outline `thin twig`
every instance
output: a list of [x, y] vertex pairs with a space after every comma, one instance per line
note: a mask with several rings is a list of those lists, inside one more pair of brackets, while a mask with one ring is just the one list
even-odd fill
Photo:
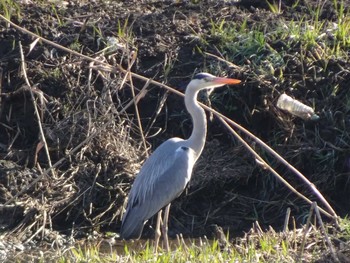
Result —
[[2, 84], [3, 74], [3, 70], [1, 66], [0, 69], [0, 119], [2, 115], [3, 106], [2, 101], [2, 95], [1, 97], [2, 91]]
[[[261, 164], [263, 167], [269, 170], [285, 185], [293, 192], [298, 196], [306, 201], [307, 203], [312, 204], [313, 202], [305, 196], [299, 192], [290, 184], [280, 175], [257, 153], [253, 149], [246, 141], [244, 141], [242, 137], [238, 135], [236, 131], [232, 129], [230, 125], [220, 117], [220, 120], [240, 142], [244, 145], [246, 149], [248, 149]], [[320, 211], [322, 211], [327, 216], [332, 218], [333, 216], [321, 208], [320, 207]]]
[[222, 62], [226, 62], [224, 63], [228, 64], [228, 66], [233, 68], [235, 69], [242, 70], [242, 68], [235, 64], [220, 57], [216, 55], [206, 52], [203, 53], [206, 55], [212, 57]]
[[313, 202], [310, 208], [310, 209], [307, 221], [305, 226], [304, 227], [304, 232], [302, 241], [300, 250], [296, 261], [298, 262], [302, 262], [302, 257], [304, 252], [306, 240], [306, 236], [309, 230], [309, 226], [311, 225], [311, 220], [313, 212], [315, 208], [315, 206], [317, 206], [316, 202]]
[[125, 112], [133, 103], [137, 104], [140, 100], [142, 98], [146, 95], [147, 91], [148, 90], [146, 90], [149, 85], [150, 81], [146, 82], [142, 89], [140, 90], [138, 94], [123, 107], [118, 113], [119, 115]]
[[[114, 66], [112, 66], [99, 60], [85, 55], [78, 52], [65, 47], [54, 42], [44, 38], [26, 29], [19, 26], [11, 21], [0, 14], [0, 18], [2, 19], [18, 30], [35, 38], [39, 38], [41, 41], [59, 49], [76, 56], [82, 58], [83, 58], [88, 61], [95, 62], [98, 64], [103, 65], [107, 67], [112, 71], [116, 70], [115, 69]], [[126, 73], [126, 70], [121, 67], [120, 65], [116, 65], [116, 66], [120, 72]]]
[[291, 209], [292, 208], [288, 207], [286, 213], [284, 224], [283, 231], [283, 233], [287, 233], [288, 229], [289, 220], [290, 220]]
[[247, 135], [251, 137], [253, 139], [265, 149], [278, 160], [284, 164], [289, 169], [301, 179], [303, 180], [327, 208], [332, 215], [331, 217], [332, 217], [336, 220], [338, 217], [336, 213], [328, 202], [323, 196], [313, 183], [312, 183], [299, 171], [293, 166], [290, 164], [281, 156], [269, 146], [260, 139], [247, 130], [243, 127], [226, 117], [219, 113], [215, 111], [216, 115], [220, 117], [243, 132]]
[[[31, 96], [32, 101], [34, 106], [35, 114], [37, 118], [38, 125], [40, 133], [40, 140], [43, 142], [48, 161], [49, 167], [52, 168], [52, 165], [49, 151], [44, 132], [42, 126], [42, 121], [40, 115], [35, 97], [30, 83], [27, 76], [23, 49], [20, 41], [19, 44], [21, 60], [23, 74], [26, 84], [28, 85]], [[55, 174], [53, 169], [51, 169], [52, 176], [55, 178]], [[43, 101], [40, 102], [43, 103]]]
[[[126, 77], [127, 78], [129, 79], [131, 91], [132, 93], [133, 99], [135, 99], [135, 91], [132, 78], [131, 69], [131, 68], [135, 62], [137, 57], [137, 53], [138, 52], [134, 51], [130, 53], [131, 57], [131, 59], [128, 59], [128, 65]], [[134, 103], [135, 111], [136, 116], [140, 133], [144, 148], [144, 151], [147, 157], [149, 156], [148, 149], [142, 125], [139, 111], [137, 103]]]
[[324, 226], [323, 221], [320, 214], [319, 208], [315, 204], [315, 213], [319, 223], [325, 239], [327, 244], [328, 244], [331, 254], [332, 258], [333, 258], [334, 262], [341, 262], [336, 254], [335, 249], [328, 235]]

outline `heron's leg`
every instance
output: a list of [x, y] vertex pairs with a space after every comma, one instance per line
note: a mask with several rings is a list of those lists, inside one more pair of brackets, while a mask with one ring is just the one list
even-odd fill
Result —
[[169, 203], [166, 207], [165, 209], [163, 222], [162, 226], [163, 238], [165, 245], [166, 252], [167, 251], [169, 251], [169, 247], [168, 232], [168, 222], [170, 207], [171, 204]]
[[162, 211], [161, 209], [158, 213], [157, 218], [155, 234], [155, 252], [157, 252], [159, 241], [161, 234], [160, 227], [162, 219]]

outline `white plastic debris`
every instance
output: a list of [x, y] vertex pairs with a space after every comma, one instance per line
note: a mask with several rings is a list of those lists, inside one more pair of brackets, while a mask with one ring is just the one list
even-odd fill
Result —
[[125, 51], [126, 49], [126, 47], [120, 43], [118, 39], [114, 37], [107, 37], [107, 43], [108, 51], [114, 51], [121, 50]]
[[288, 112], [305, 120], [315, 120], [319, 119], [319, 117], [314, 111], [312, 108], [304, 104], [297, 100], [296, 100], [285, 94], [282, 94], [279, 98], [277, 102], [277, 107]]

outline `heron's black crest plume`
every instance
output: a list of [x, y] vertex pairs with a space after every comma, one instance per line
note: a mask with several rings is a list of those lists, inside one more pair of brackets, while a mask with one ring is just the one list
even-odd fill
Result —
[[205, 79], [203, 78], [213, 77], [211, 74], [205, 73], [200, 73], [196, 74], [193, 78], [194, 79]]

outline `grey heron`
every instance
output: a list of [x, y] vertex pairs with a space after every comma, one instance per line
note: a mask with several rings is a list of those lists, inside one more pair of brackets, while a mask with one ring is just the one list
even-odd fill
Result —
[[194, 165], [201, 154], [205, 144], [207, 129], [207, 122], [205, 112], [199, 105], [197, 101], [197, 95], [200, 90], [220, 87], [229, 84], [238, 84], [242, 81], [235, 79], [216, 77], [208, 73], [197, 73], [187, 86], [185, 93], [185, 105], [192, 118], [193, 128], [191, 135], [188, 139], [174, 138], [169, 139], [160, 145], [150, 156], [143, 165], [133, 184], [129, 194], [127, 208], [122, 220], [120, 236], [125, 240], [132, 239], [139, 239], [146, 221], [158, 212], [155, 247], [157, 249], [160, 233], [161, 210], [165, 207], [164, 218], [162, 225], [163, 235], [166, 249], [169, 249], [167, 233], [167, 225], [170, 206], [170, 203], [182, 193], [191, 178], [192, 172]]

